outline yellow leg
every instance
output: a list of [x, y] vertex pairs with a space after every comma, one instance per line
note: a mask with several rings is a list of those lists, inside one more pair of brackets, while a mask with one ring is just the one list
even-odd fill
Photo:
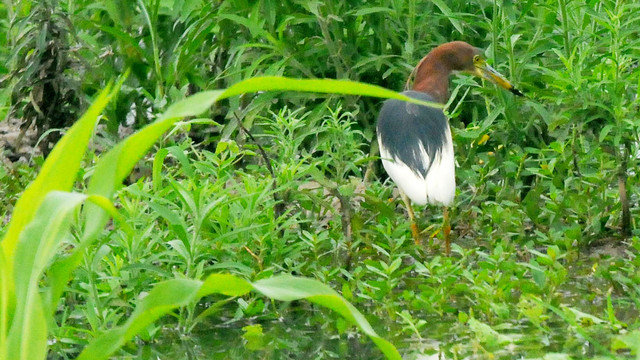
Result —
[[443, 212], [443, 231], [445, 239], [445, 252], [447, 256], [449, 256], [451, 251], [450, 246], [450, 234], [451, 228], [450, 224], [448, 208], [444, 205]]
[[399, 192], [404, 203], [408, 211], [409, 216], [411, 221], [411, 229], [413, 238], [416, 245], [420, 245], [421, 242], [420, 239], [418, 227], [415, 220], [415, 214], [412, 208], [412, 206], [409, 198], [401, 191], [399, 191]]

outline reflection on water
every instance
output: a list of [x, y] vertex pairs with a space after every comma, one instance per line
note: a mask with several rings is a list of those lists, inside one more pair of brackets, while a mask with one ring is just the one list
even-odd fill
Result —
[[[250, 321], [240, 321], [227, 325], [215, 324], [215, 321], [200, 326], [190, 337], [180, 338], [175, 331], [162, 331], [166, 336], [154, 343], [143, 346], [135, 356], [136, 359], [152, 360], [173, 359], [179, 360], [204, 359], [381, 359], [382, 354], [369, 338], [357, 332], [354, 328], [349, 328], [344, 334], [339, 334], [335, 327], [336, 320], [328, 320], [330, 324], [320, 324], [310, 321], [309, 313], [317, 313], [317, 318], [327, 322], [328, 311], [316, 309], [290, 313], [280, 320], [263, 320], [255, 318]], [[242, 329], [249, 324], [260, 324], [263, 335], [261, 348], [253, 350], [244, 336], [246, 332]]]
[[[602, 354], [603, 344], [611, 344], [611, 325], [606, 321], [599, 322], [598, 318], [605, 318], [608, 284], [602, 279], [596, 284], [593, 276], [589, 276], [590, 264], [569, 269], [572, 277], [556, 290], [553, 305], [560, 309], [567, 306], [593, 316], [593, 320], [583, 319], [578, 329], [546, 309], [547, 319], [536, 325], [521, 313], [522, 299], [510, 304], [500, 304], [509, 314], [501, 320], [493, 318], [490, 326], [482, 322], [488, 319], [478, 319], [475, 327], [458, 318], [459, 311], [469, 315], [476, 299], [463, 298], [451, 299], [450, 306], [442, 316], [425, 310], [412, 312], [411, 317], [427, 322], [419, 331], [409, 330], [400, 317], [370, 316], [380, 310], [377, 303], [359, 304], [358, 306], [379, 333], [397, 346], [404, 359], [428, 360], [453, 359], [524, 359], [543, 358], [548, 359], [587, 358]], [[290, 304], [268, 305], [272, 310], [264, 316], [232, 321], [213, 316], [187, 337], [181, 337], [176, 330], [161, 330], [163, 337], [152, 343], [131, 351], [130, 358], [143, 359], [337, 359], [382, 359], [382, 354], [370, 339], [348, 326], [326, 309], [321, 309], [305, 302], [295, 302]], [[625, 298], [615, 299], [617, 319], [636, 319], [638, 312], [634, 302]], [[406, 279], [403, 286], [407, 289], [420, 289], [420, 279]], [[398, 306], [397, 312], [405, 309]]]

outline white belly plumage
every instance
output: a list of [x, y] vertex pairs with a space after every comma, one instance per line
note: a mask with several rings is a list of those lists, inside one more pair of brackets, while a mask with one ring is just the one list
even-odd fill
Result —
[[440, 151], [434, 155], [435, 159], [429, 168], [430, 157], [424, 147], [420, 146], [420, 156], [428, 169], [426, 177], [422, 176], [419, 172], [415, 171], [410, 168], [396, 157], [392, 157], [389, 151], [382, 144], [379, 135], [378, 140], [383, 165], [386, 171], [401, 191], [405, 193], [414, 203], [421, 205], [425, 205], [426, 203], [448, 205], [452, 203], [455, 193], [455, 165], [452, 138], [450, 129], [446, 128], [446, 139]]

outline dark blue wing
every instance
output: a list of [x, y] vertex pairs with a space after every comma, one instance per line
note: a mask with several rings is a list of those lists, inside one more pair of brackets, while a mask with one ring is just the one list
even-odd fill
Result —
[[[406, 164], [417, 173], [425, 178], [436, 155], [443, 147], [446, 141], [446, 133], [449, 125], [442, 110], [393, 99], [385, 101], [378, 117], [377, 130], [381, 144], [391, 155]], [[427, 94], [414, 91], [406, 91], [402, 93], [412, 98], [428, 101], [436, 101]], [[429, 162], [425, 163], [421, 155], [420, 144], [424, 148], [429, 156]]]

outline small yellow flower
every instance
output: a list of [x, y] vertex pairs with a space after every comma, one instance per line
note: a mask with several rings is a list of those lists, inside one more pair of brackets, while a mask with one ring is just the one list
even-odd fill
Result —
[[478, 145], [482, 145], [488, 141], [490, 137], [488, 134], [484, 134], [481, 138], [477, 143]]

